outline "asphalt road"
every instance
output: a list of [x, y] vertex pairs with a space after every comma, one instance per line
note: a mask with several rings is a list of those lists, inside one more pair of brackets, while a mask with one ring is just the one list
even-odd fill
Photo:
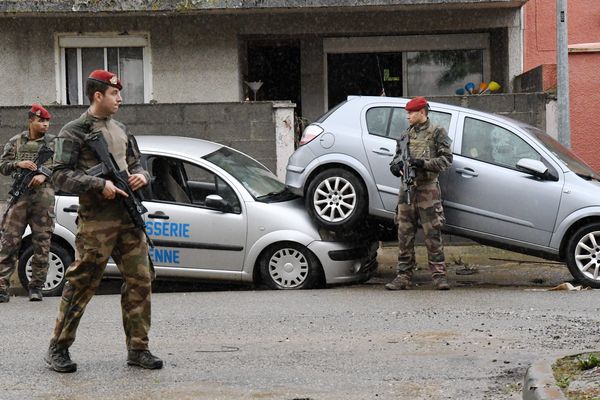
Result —
[[563, 292], [542, 290], [570, 276], [559, 266], [504, 262], [493, 270], [474, 262], [469, 266], [478, 270], [474, 275], [456, 275], [461, 266], [451, 266], [452, 292], [431, 291], [426, 271], [419, 271], [416, 290], [389, 293], [381, 284], [391, 278], [391, 252], [381, 255], [380, 275], [366, 284], [309, 291], [222, 290], [198, 289], [193, 292], [156, 293], [153, 298], [152, 350], [166, 361], [165, 369], [158, 371], [144, 371], [127, 366], [118, 295], [97, 295], [91, 302], [82, 321], [71, 354], [80, 367], [75, 374], [60, 375], [47, 369], [42, 359], [58, 307], [58, 298], [47, 298], [41, 303], [29, 303], [25, 297], [13, 297], [10, 303], [0, 305], [0, 350], [2, 370], [0, 377], [0, 399], [398, 399], [518, 399], [525, 369], [537, 358], [597, 349], [600, 331], [598, 291]]

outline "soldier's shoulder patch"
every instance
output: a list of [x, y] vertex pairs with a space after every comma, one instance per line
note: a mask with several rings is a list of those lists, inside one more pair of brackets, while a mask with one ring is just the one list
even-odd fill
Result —
[[77, 160], [79, 152], [80, 147], [80, 143], [78, 141], [68, 137], [63, 137], [59, 136], [55, 141], [55, 146], [54, 161], [59, 163], [66, 164], [74, 164]]
[[447, 135], [445, 135], [441, 138], [440, 143], [449, 147], [450, 147], [452, 143], [452, 139]]

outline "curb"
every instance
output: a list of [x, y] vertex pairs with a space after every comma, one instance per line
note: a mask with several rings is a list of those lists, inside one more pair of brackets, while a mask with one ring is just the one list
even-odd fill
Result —
[[561, 389], [556, 384], [551, 365], [552, 365], [552, 360], [544, 359], [535, 362], [528, 368], [525, 375], [522, 396], [523, 400], [567, 400]]

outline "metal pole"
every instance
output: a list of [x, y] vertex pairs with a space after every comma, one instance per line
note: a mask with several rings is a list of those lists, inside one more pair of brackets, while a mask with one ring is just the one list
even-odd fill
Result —
[[567, 16], [568, 0], [557, 0], [557, 59], [557, 92], [558, 114], [558, 141], [568, 148], [571, 148], [570, 129], [569, 91], [568, 51], [568, 33]]

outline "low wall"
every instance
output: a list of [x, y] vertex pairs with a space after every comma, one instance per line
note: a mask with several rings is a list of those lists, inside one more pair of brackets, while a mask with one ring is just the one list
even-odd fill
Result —
[[[294, 104], [289, 102], [264, 102], [225, 103], [208, 103], [150, 104], [124, 105], [114, 118], [127, 125], [131, 132], [137, 135], [145, 135], [154, 134], [170, 136], [185, 136], [209, 140], [229, 146], [248, 154], [265, 165], [282, 179], [285, 179], [285, 166], [289, 157], [293, 151], [294, 136], [293, 127], [293, 116]], [[27, 129], [27, 115], [28, 107], [0, 107], [0, 143], [5, 144], [10, 137]], [[64, 124], [80, 116], [86, 110], [86, 106], [46, 106], [52, 117], [49, 134], [57, 135]], [[12, 181], [9, 177], [0, 176], [0, 198], [4, 198]]]
[[513, 94], [492, 94], [461, 96], [436, 96], [428, 97], [429, 101], [444, 103], [473, 109], [505, 116], [531, 124], [543, 130], [546, 130], [546, 107], [549, 100], [547, 93], [515, 93]]

